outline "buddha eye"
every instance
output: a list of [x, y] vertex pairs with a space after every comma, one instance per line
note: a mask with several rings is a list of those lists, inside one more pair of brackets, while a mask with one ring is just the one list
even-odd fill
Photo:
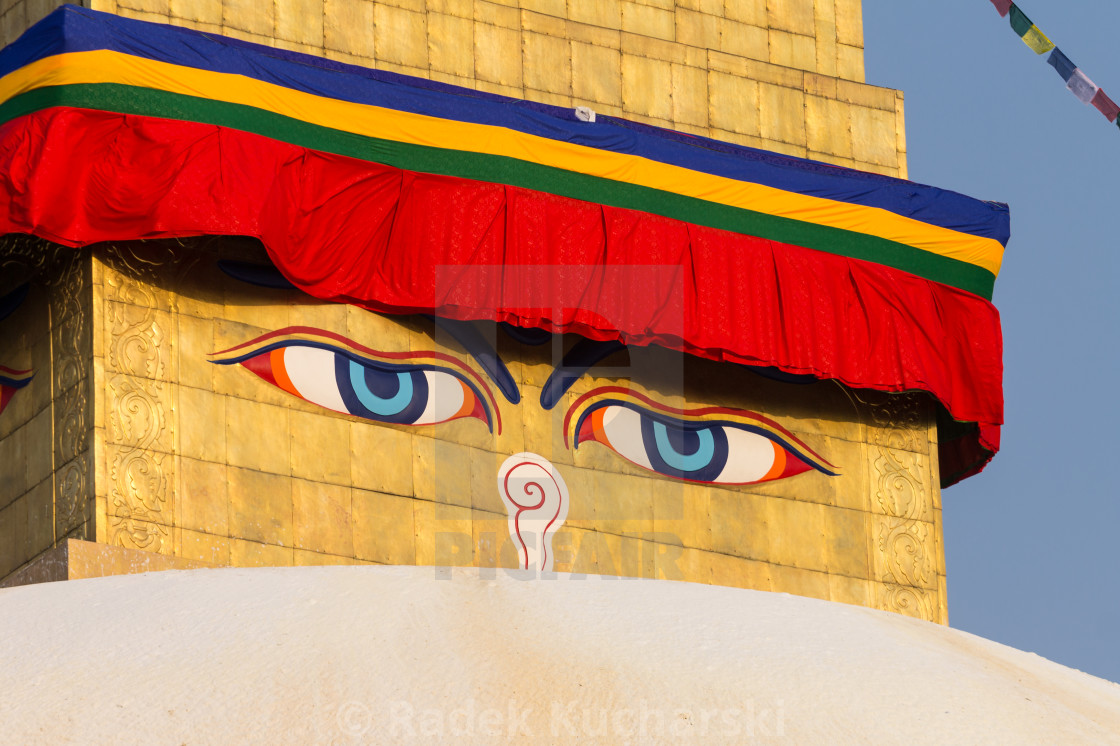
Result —
[[806, 451], [792, 444], [793, 436], [785, 437], [760, 423], [754, 424], [741, 416], [725, 419], [700, 419], [672, 414], [641, 406], [631, 401], [607, 400], [594, 403], [581, 413], [574, 430], [576, 447], [589, 440], [601, 443], [636, 465], [662, 475], [689, 481], [718, 484], [749, 484], [785, 478], [815, 469], [830, 476], [835, 474]]
[[432, 425], [462, 418], [475, 418], [483, 421], [492, 429], [491, 417], [480, 392], [457, 371], [433, 363], [389, 362], [370, 358], [323, 342], [308, 340], [290, 340], [271, 344], [239, 356], [215, 360], [219, 364], [240, 364], [264, 380], [304, 400], [333, 411], [380, 422], [408, 425]]

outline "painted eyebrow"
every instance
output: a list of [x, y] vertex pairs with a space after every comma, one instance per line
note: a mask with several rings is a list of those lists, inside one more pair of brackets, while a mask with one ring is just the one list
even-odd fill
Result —
[[490, 378], [511, 404], [518, 404], [521, 400], [521, 394], [508, 368], [498, 355], [495, 348], [472, 322], [453, 320], [431, 315], [424, 315], [439, 327], [450, 334], [472, 357]]
[[546, 411], [554, 408], [564, 394], [592, 367], [613, 353], [626, 349], [625, 345], [617, 340], [605, 341], [598, 341], [582, 338], [563, 356], [560, 364], [549, 377], [542, 389], [540, 400], [541, 405]]
[[[506, 365], [498, 356], [495, 349], [474, 325], [469, 322], [450, 320], [431, 315], [424, 316], [453, 337], [472, 357], [511, 404], [518, 404], [521, 399], [520, 392]], [[299, 289], [272, 265], [226, 260], [218, 260], [217, 265], [222, 272], [235, 279], [251, 285], [273, 289]]]
[[5, 319], [17, 309], [27, 297], [30, 287], [30, 283], [25, 283], [6, 295], [0, 298], [0, 320]]

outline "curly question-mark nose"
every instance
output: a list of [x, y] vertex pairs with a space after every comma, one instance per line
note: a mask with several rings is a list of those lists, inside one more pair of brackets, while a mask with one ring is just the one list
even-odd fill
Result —
[[552, 538], [566, 518], [569, 504], [568, 488], [558, 471], [548, 460], [534, 453], [524, 452], [508, 457], [500, 468], [498, 475], [498, 489], [509, 515], [508, 523], [510, 533], [519, 554], [519, 566], [523, 569], [537, 569], [543, 572], [550, 571], [553, 565]]

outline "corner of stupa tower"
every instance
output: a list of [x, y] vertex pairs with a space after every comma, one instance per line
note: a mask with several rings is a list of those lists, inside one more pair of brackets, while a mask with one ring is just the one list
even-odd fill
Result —
[[[254, 263], [266, 256], [258, 243], [240, 237], [108, 243], [77, 252], [30, 237], [8, 238], [0, 251], [0, 297], [28, 284], [27, 298], [0, 326], [0, 366], [35, 372], [0, 417], [0, 586], [148, 570], [218, 566], [384, 564], [516, 566], [519, 561], [494, 481], [508, 457], [530, 451], [555, 464], [573, 498], [566, 522], [553, 538], [556, 571], [665, 578], [785, 592], [884, 609], [943, 623], [947, 620], [935, 402], [921, 393], [890, 395], [824, 381], [801, 388], [794, 402], [781, 382], [761, 378], [744, 394], [734, 364], [685, 360], [681, 395], [662, 392], [671, 405], [731, 406], [763, 416], [843, 476], [818, 471], [741, 488], [682, 483], [651, 475], [591, 442], [573, 456], [555, 416], [520, 412], [499, 399], [506, 430], [491, 437], [470, 420], [417, 428], [356, 421], [271, 387], [238, 366], [212, 365], [207, 356], [285, 326], [391, 340], [411, 352], [456, 347], [421, 321], [383, 317], [339, 304], [316, 305], [223, 275], [216, 258]], [[570, 107], [730, 143], [894, 177], [907, 177], [902, 93], [864, 82], [861, 0], [273, 0], [86, 0], [87, 8], [542, 104]], [[551, 349], [525, 345], [508, 365], [526, 403], [543, 396]], [[19, 0], [2, 6], [0, 42], [8, 44], [57, 5]]]

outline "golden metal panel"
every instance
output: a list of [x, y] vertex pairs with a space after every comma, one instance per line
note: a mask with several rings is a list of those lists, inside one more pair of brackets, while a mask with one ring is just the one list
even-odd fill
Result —
[[340, 556], [353, 557], [356, 551], [353, 532], [351, 488], [302, 480], [292, 480], [292, 490], [294, 521], [294, 546], [299, 549]]
[[[290, 548], [294, 543], [293, 514], [293, 482], [288, 477], [230, 466], [227, 473], [229, 502], [229, 529], [231, 537]], [[243, 564], [233, 557], [233, 565]]]
[[429, 64], [428, 58], [426, 14], [409, 11], [377, 3], [374, 7], [374, 42], [377, 59], [427, 70]]
[[353, 523], [355, 556], [360, 559], [390, 564], [419, 564], [416, 552], [416, 532], [414, 514], [416, 500], [364, 490], [354, 489], [351, 494], [353, 509]]
[[474, 20], [454, 16], [428, 13], [429, 55], [432, 72], [443, 72], [467, 78], [473, 77], [475, 68], [474, 55]]
[[621, 59], [618, 50], [584, 43], [572, 42], [572, 75], [573, 95], [577, 101], [595, 104], [604, 103], [622, 106], [621, 71]]
[[223, 464], [197, 460], [183, 457], [180, 461], [180, 491], [181, 503], [177, 523], [182, 528], [217, 536], [229, 536], [230, 499], [228, 494], [227, 467]]

